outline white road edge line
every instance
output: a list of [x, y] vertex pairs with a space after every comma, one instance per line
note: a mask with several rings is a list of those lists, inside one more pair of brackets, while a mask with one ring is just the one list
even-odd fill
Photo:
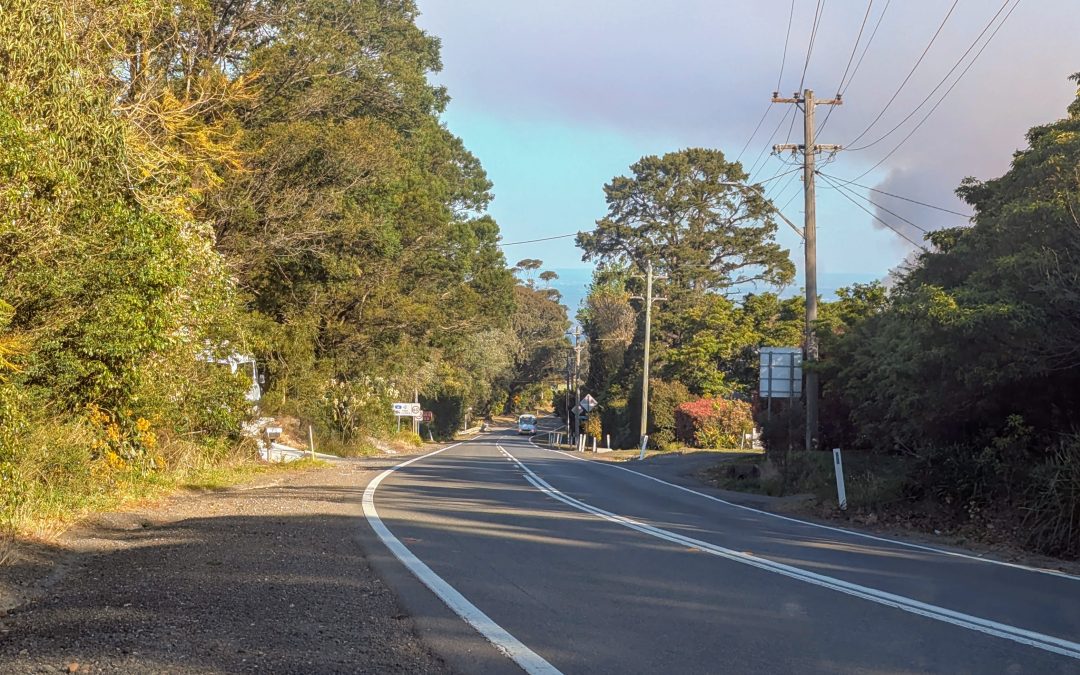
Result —
[[1080, 577], [1060, 571], [1008, 562], [934, 547], [870, 534], [858, 531], [799, 519], [735, 503], [673, 483], [606, 461], [593, 461], [577, 456], [565, 451], [542, 447], [534, 443], [530, 437], [530, 442], [536, 449], [560, 454], [573, 459], [624, 471], [641, 477], [727, 506], [802, 525], [909, 548], [1036, 573], [1048, 575], [1073, 581], [1080, 581]]
[[1072, 658], [1080, 660], [1080, 644], [1052, 636], [1004, 624], [940, 607], [902, 596], [823, 575], [723, 547], [666, 530], [607, 511], [571, 497], [553, 487], [500, 445], [500, 450], [521, 468], [532, 485], [549, 496], [579, 510], [620, 525], [670, 542], [697, 549], [730, 560], [915, 614]]
[[380, 518], [376, 509], [374, 499], [375, 492], [381, 482], [393, 473], [407, 466], [464, 444], [458, 443], [427, 454], [408, 460], [382, 472], [369, 483], [363, 495], [362, 504], [364, 513], [371, 527], [386, 546], [413, 574], [452, 610], [504, 654], [530, 675], [561, 675], [560, 671], [495, 622], [423, 562], [393, 535]]

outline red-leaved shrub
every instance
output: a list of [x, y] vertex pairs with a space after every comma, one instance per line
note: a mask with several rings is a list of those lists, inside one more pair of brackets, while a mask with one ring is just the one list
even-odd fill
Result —
[[752, 406], [747, 402], [728, 399], [707, 397], [679, 405], [675, 410], [676, 438], [691, 447], [704, 448], [714, 448], [733, 447], [738, 445], [741, 435], [753, 429]]

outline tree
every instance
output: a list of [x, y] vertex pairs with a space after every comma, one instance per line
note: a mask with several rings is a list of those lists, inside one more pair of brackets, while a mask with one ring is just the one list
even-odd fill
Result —
[[550, 288], [551, 282], [559, 278], [559, 275], [555, 272], [551, 270], [546, 270], [539, 275], [540, 279], [545, 282], [545, 287]]
[[670, 277], [670, 287], [698, 292], [722, 291], [754, 282], [783, 286], [793, 280], [795, 268], [787, 253], [774, 240], [777, 227], [770, 204], [756, 192], [740, 190], [730, 183], [743, 183], [748, 177], [738, 162], [728, 162], [720, 150], [688, 149], [659, 156], [646, 156], [631, 166], [631, 175], [615, 177], [604, 189], [609, 213], [592, 232], [578, 234], [577, 245], [584, 250], [583, 260], [632, 264], [641, 269], [651, 260], [657, 271]]
[[534, 283], [533, 277], [533, 273], [543, 265], [543, 260], [527, 258], [518, 261], [512, 271], [524, 273], [527, 285], [531, 287]]
[[[846, 418], [851, 440], [883, 452], [901, 450], [918, 458], [918, 470], [907, 489], [911, 496], [927, 495], [955, 506], [957, 519], [1002, 519], [1006, 524], [998, 530], [1023, 533], [1029, 543], [1047, 552], [1080, 553], [1080, 493], [1066, 486], [1080, 484], [1080, 442], [1075, 421], [1080, 417], [1080, 297], [1076, 265], [1080, 258], [1080, 91], [1064, 119], [1029, 130], [1027, 148], [1015, 154], [1008, 173], [987, 182], [966, 179], [957, 192], [976, 210], [972, 226], [934, 232], [928, 237], [934, 249], [920, 255], [900, 277], [884, 303], [876, 288], [843, 299], [853, 313], [839, 312], [843, 333], [826, 341], [826, 403]], [[1027, 514], [1019, 524], [1015, 513]]]

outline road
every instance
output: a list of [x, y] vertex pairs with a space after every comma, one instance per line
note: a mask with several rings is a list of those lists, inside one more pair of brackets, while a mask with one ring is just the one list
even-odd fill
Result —
[[993, 562], [956, 552], [889, 540], [768, 514], [640, 474], [621, 466], [536, 447], [527, 440], [505, 432], [490, 434], [407, 463], [374, 479], [365, 491], [364, 510], [373, 533], [393, 554], [400, 571], [387, 577], [404, 598], [426, 595], [427, 637], [467, 620], [510, 660], [529, 672], [566, 673], [825, 672], [1080, 673], [1080, 578]]

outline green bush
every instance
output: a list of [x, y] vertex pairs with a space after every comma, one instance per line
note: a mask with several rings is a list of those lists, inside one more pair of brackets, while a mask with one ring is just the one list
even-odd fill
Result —
[[649, 423], [650, 442], [661, 451], [668, 451], [678, 448], [676, 436], [676, 409], [682, 404], [691, 401], [694, 397], [686, 386], [679, 381], [650, 380]]

